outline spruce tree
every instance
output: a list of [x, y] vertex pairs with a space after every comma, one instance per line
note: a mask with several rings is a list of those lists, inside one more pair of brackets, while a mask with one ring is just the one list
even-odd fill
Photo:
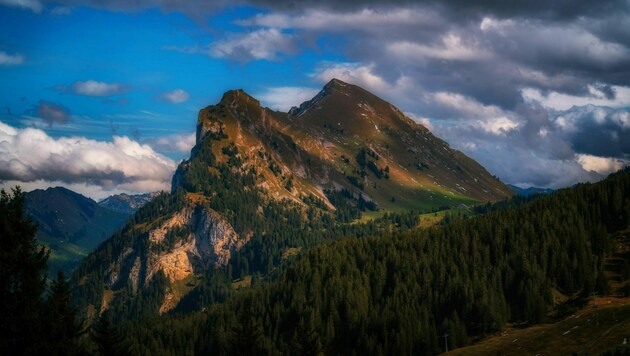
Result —
[[57, 277], [52, 283], [49, 296], [45, 304], [46, 309], [45, 311], [48, 321], [47, 330], [47, 343], [50, 354], [55, 355], [70, 355], [80, 353], [78, 340], [82, 333], [82, 323], [77, 321], [76, 311], [70, 305], [71, 292], [69, 284], [62, 271], [59, 271]]
[[106, 309], [93, 325], [91, 335], [92, 339], [97, 345], [100, 355], [107, 356], [127, 355], [131, 353], [125, 342], [125, 338], [111, 322], [108, 311]]
[[36, 227], [31, 218], [24, 216], [24, 194], [17, 186], [12, 192], [12, 196], [3, 190], [0, 191], [0, 354], [12, 355], [41, 354], [46, 351], [45, 344], [41, 337], [44, 327], [44, 321], [42, 317], [43, 305], [42, 297], [46, 287], [46, 275], [48, 252], [43, 246], [38, 245], [35, 236]]

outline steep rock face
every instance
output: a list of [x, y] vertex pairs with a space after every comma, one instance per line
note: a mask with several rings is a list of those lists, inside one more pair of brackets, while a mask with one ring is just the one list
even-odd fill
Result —
[[247, 238], [239, 238], [239, 236], [232, 227], [221, 215], [214, 211], [209, 209], [203, 209], [201, 213], [196, 216], [194, 235], [195, 237], [195, 250], [199, 259], [201, 264], [206, 268], [214, 266], [223, 266], [227, 264], [230, 258], [232, 252], [239, 249], [247, 242]]
[[[106, 272], [105, 280], [110, 288], [115, 290], [123, 285], [129, 286], [135, 293], [139, 288], [148, 286], [154, 276], [160, 271], [167, 279], [172, 284], [209, 269], [226, 265], [232, 253], [240, 248], [247, 242], [247, 238], [240, 238], [229, 223], [219, 214], [213, 210], [205, 207], [191, 205], [173, 214], [158, 226], [148, 231], [147, 237], [150, 253], [143, 255], [131, 248], [125, 249]], [[165, 302], [167, 306], [162, 305], [161, 312], [165, 312], [174, 307], [181, 296], [174, 292], [171, 288], [167, 288]]]

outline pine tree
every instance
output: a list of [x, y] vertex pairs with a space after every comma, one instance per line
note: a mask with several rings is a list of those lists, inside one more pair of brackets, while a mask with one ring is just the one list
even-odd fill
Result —
[[41, 337], [44, 326], [42, 315], [43, 305], [42, 297], [46, 286], [46, 273], [48, 252], [43, 246], [39, 246], [35, 238], [36, 227], [30, 218], [24, 216], [24, 195], [18, 186], [13, 191], [13, 197], [1, 189], [0, 194], [0, 348], [0, 354], [20, 355], [25, 354], [42, 354], [46, 348]]
[[238, 355], [266, 355], [270, 354], [268, 343], [264, 335], [262, 325], [260, 321], [254, 317], [243, 312], [239, 318], [236, 325], [231, 331], [229, 349], [229, 354]]
[[100, 316], [93, 326], [91, 335], [92, 339], [97, 345], [100, 354], [106, 356], [126, 355], [130, 354], [124, 338], [119, 331], [111, 322], [108, 311], [106, 309]]
[[299, 355], [311, 355], [315, 356], [323, 354], [322, 345], [319, 334], [317, 332], [313, 319], [312, 312], [308, 319], [301, 318], [296, 329], [292, 347], [292, 352]]
[[70, 301], [71, 295], [70, 286], [62, 271], [58, 271], [57, 279], [52, 282], [49, 295], [45, 305], [48, 324], [47, 341], [50, 354], [57, 355], [70, 355], [79, 353], [78, 340], [82, 333], [82, 323], [77, 321], [76, 311], [70, 307]]

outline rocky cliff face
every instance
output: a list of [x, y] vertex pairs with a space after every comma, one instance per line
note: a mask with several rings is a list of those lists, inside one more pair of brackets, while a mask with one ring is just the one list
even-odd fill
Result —
[[[191, 204], [167, 218], [163, 223], [148, 231], [147, 237], [149, 254], [140, 254], [132, 248], [126, 249], [106, 271], [105, 279], [110, 289], [117, 289], [124, 285], [130, 288], [135, 294], [139, 288], [148, 286], [156, 274], [160, 272], [173, 284], [212, 268], [225, 266], [228, 262], [232, 253], [240, 248], [247, 242], [247, 238], [241, 238], [221, 215], [211, 209]], [[175, 306], [181, 295], [171, 288], [167, 288], [165, 302], [160, 309], [162, 313], [168, 311]]]

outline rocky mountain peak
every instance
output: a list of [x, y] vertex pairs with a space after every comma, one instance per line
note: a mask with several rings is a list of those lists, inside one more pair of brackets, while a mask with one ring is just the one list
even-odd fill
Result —
[[310, 100], [304, 102], [298, 107], [293, 107], [288, 111], [289, 116], [297, 117], [301, 116], [306, 112], [312, 108], [316, 106], [325, 98], [335, 93], [342, 93], [351, 88], [352, 86], [338, 79], [334, 78], [328, 82], [317, 95]]
[[249, 105], [260, 106], [260, 102], [240, 88], [235, 90], [230, 90], [224, 93], [222, 98], [218, 105], [222, 105], [231, 108], [236, 108], [240, 106]]

